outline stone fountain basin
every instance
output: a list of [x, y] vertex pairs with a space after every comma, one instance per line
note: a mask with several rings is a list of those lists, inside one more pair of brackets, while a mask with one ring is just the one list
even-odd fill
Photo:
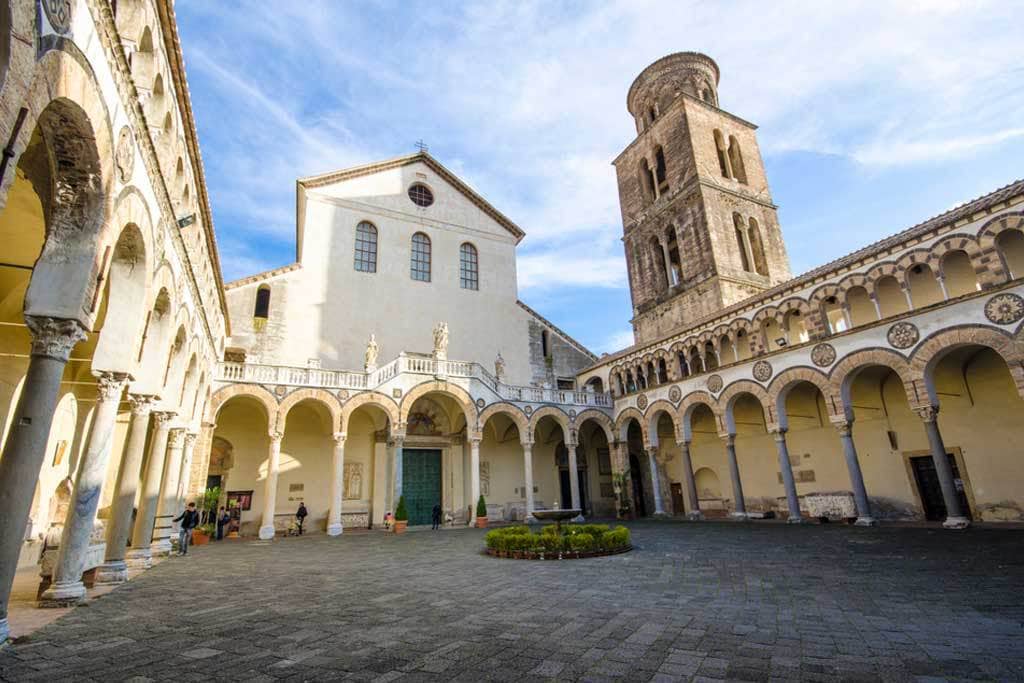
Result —
[[554, 509], [552, 510], [534, 510], [533, 515], [536, 519], [541, 520], [560, 522], [573, 519], [577, 517], [581, 514], [581, 510], [577, 509]]

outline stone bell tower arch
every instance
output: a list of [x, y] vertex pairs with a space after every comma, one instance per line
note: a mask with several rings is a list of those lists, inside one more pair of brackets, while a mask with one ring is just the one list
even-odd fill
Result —
[[637, 136], [615, 160], [624, 232], [623, 238], [632, 298], [634, 332], [638, 343], [649, 341], [791, 278], [789, 263], [756, 139], [756, 126], [720, 108], [718, 96], [719, 68], [709, 56], [693, 52], [679, 52], [661, 58], [642, 71], [628, 91], [627, 108], [636, 123]]

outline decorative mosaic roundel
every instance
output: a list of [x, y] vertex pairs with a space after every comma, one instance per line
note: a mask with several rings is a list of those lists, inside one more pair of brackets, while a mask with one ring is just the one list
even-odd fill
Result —
[[287, 392], [286, 387], [279, 385], [275, 388], [274, 392], [279, 398], [284, 397]]
[[832, 364], [836, 359], [837, 354], [835, 348], [830, 344], [826, 343], [822, 343], [815, 346], [811, 352], [811, 359], [814, 364], [820, 367], [826, 367]]
[[711, 376], [707, 379], [707, 387], [712, 393], [716, 393], [720, 391], [723, 387], [723, 380], [720, 375], [715, 374]]
[[673, 403], [678, 403], [681, 398], [681, 389], [677, 386], [672, 386], [669, 391], [669, 400]]
[[637, 397], [636, 402], [637, 406], [640, 410], [644, 410], [648, 404], [648, 400], [645, 394], [641, 394]]
[[755, 363], [752, 371], [754, 378], [761, 382], [765, 382], [769, 380], [773, 373], [772, 365], [767, 361], [762, 360]]
[[893, 325], [889, 330], [887, 334], [888, 341], [894, 348], [901, 349], [905, 349], [911, 347], [919, 340], [920, 336], [918, 328], [910, 322], [901, 322]]
[[477, 399], [476, 404], [478, 407], [482, 409], [486, 405], [486, 401], [482, 398], [478, 398], [480, 399]]
[[569, 414], [570, 419], [574, 420], [577, 416], [577, 411], [573, 409], [571, 409], [568, 414]]
[[338, 399], [344, 400], [348, 398], [349, 394], [348, 390], [342, 389], [337, 392]]
[[532, 406], [526, 406], [524, 409], [525, 414], [528, 416], [532, 414], [533, 410]]
[[119, 133], [115, 157], [115, 161], [119, 178], [122, 183], [128, 183], [132, 176], [134, 162], [133, 145], [133, 140], [131, 132], [128, 126], [123, 126]]
[[46, 15], [48, 21], [56, 33], [64, 35], [70, 32], [73, 10], [73, 4], [72, 0], [43, 0], [41, 4]]
[[986, 303], [984, 311], [987, 318], [992, 322], [998, 324], [1009, 324], [1014, 323], [1024, 318], [1024, 299], [1015, 293], [1003, 293], [994, 296]]

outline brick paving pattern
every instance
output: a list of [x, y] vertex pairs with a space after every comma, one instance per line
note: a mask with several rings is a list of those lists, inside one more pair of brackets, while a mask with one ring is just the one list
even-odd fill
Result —
[[126, 585], [0, 651], [0, 677], [4, 680], [176, 680], [377, 680], [381, 681], [700, 680], [1024, 680], [1024, 537], [1018, 529], [973, 529], [962, 533], [920, 528], [863, 529], [830, 525], [796, 528], [777, 523], [633, 523], [635, 552], [583, 561], [539, 562], [496, 559], [480, 555], [482, 531], [415, 531], [399, 537], [373, 533], [281, 539], [271, 542], [240, 541], [196, 549], [188, 558], [165, 562]]

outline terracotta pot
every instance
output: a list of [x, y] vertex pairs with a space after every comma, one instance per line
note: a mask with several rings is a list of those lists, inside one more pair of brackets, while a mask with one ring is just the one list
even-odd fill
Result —
[[487, 526], [488, 519], [486, 516], [482, 517], [477, 516], [476, 519], [476, 528], [486, 528]]
[[208, 544], [211, 538], [206, 533], [195, 530], [192, 535], [191, 545], [196, 546], [200, 546]]
[[396, 520], [393, 524], [394, 533], [399, 534], [404, 533], [408, 524], [407, 520]]

